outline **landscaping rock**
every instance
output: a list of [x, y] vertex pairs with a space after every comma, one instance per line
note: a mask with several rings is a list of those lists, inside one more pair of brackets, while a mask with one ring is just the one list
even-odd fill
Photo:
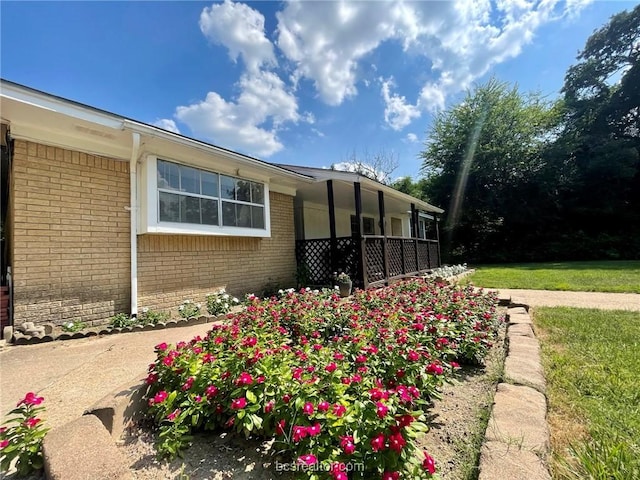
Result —
[[550, 480], [551, 478], [543, 461], [539, 456], [530, 451], [521, 449], [514, 445], [510, 445], [500, 442], [489, 441], [482, 446], [479, 469], [480, 469], [479, 480], [494, 480], [498, 479], [521, 480]]
[[546, 383], [540, 361], [539, 355], [524, 353], [518, 354], [509, 354], [505, 361], [505, 371], [504, 375], [507, 382], [521, 385], [530, 386], [542, 393], [546, 392]]
[[528, 314], [527, 310], [523, 307], [512, 307], [507, 310], [507, 314], [510, 318], [511, 315], [518, 315], [523, 314], [527, 315]]
[[532, 325], [533, 323], [529, 314], [513, 314], [508, 316], [508, 321], [510, 325], [521, 324], [528, 324]]
[[87, 415], [50, 431], [44, 439], [43, 444], [43, 453], [46, 478], [50, 480], [100, 480], [129, 480], [133, 478], [126, 463], [124, 458], [117, 449], [111, 437], [98, 418], [92, 415]]
[[[486, 433], [486, 441], [496, 441], [501, 442], [516, 449], [534, 450], [541, 453], [547, 453], [549, 446], [549, 433], [546, 421], [546, 399], [543, 394], [529, 387], [511, 385], [502, 383], [498, 385], [494, 401], [494, 407], [488, 425]], [[495, 478], [510, 478], [500, 476]]]
[[526, 353], [531, 354], [537, 354], [539, 359], [539, 354], [540, 350], [539, 343], [535, 337], [531, 337], [514, 335], [515, 336], [508, 336], [508, 345], [509, 343], [508, 353], [509, 355], [514, 354]]
[[514, 336], [524, 336], [534, 338], [535, 336], [531, 324], [525, 323], [512, 324], [514, 325], [509, 326], [508, 331], [508, 337], [511, 338]]

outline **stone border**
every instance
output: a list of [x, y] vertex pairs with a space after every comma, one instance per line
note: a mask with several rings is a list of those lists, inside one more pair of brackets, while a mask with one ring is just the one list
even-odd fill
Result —
[[[551, 480], [548, 468], [549, 444], [549, 431], [546, 420], [547, 402], [545, 393], [546, 385], [540, 358], [540, 349], [528, 310], [525, 306], [511, 306], [507, 312], [508, 327], [507, 332], [507, 344], [508, 348], [504, 371], [504, 382], [498, 384], [492, 411], [485, 434], [485, 439], [481, 450], [479, 480], [493, 480], [497, 478], [507, 478], [511, 480]], [[509, 298], [500, 299], [501, 305], [512, 305]]]

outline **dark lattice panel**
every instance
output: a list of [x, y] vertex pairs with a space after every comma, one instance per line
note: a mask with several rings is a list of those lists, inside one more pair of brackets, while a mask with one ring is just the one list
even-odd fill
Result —
[[417, 272], [418, 269], [416, 263], [416, 240], [403, 240], [404, 244], [405, 254], [405, 268], [403, 272], [405, 274]]
[[402, 239], [393, 239], [389, 238], [391, 239], [387, 239], [387, 251], [389, 267], [389, 276], [392, 277], [401, 275], [403, 273], [402, 246]]
[[418, 250], [419, 270], [426, 270], [431, 268], [429, 260], [429, 243], [426, 241], [418, 241]]
[[358, 268], [360, 260], [359, 247], [358, 242], [351, 237], [341, 237], [336, 239], [337, 248], [336, 249], [337, 256], [335, 264], [338, 272], [346, 272], [357, 284]]
[[435, 268], [440, 267], [440, 264], [438, 260], [438, 244], [434, 242], [429, 244], [429, 249], [431, 260], [431, 268]]
[[296, 253], [297, 261], [299, 266], [306, 265], [308, 276], [308, 283], [311, 285], [328, 285], [331, 281], [332, 274], [331, 267], [331, 262], [330, 239], [318, 239], [316, 240], [302, 240], [296, 241]]
[[384, 265], [382, 243], [384, 239], [370, 239], [370, 238], [365, 240], [366, 269], [368, 282], [371, 283], [383, 280], [385, 279], [384, 272]]

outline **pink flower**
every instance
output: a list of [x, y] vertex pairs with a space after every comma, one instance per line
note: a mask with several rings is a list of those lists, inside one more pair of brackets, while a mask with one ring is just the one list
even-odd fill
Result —
[[153, 372], [151, 374], [150, 372], [145, 381], [145, 382], [147, 385], [151, 385], [157, 381], [158, 380], [158, 376], [157, 373]]
[[316, 422], [313, 426], [307, 427], [307, 431], [309, 435], [309, 436], [313, 437], [319, 435], [321, 432], [321, 427], [320, 423]]
[[218, 387], [217, 387], [214, 385], [210, 385], [205, 389], [205, 393], [208, 398], [210, 398], [214, 396], [219, 392]]
[[400, 477], [400, 473], [396, 471], [392, 472], [385, 471], [382, 476], [382, 480], [398, 480]]
[[407, 356], [408, 360], [409, 360], [413, 362], [418, 361], [420, 358], [420, 354], [414, 351], [410, 351]]
[[331, 464], [330, 471], [331, 477], [335, 480], [348, 480], [348, 477], [346, 473], [346, 465], [341, 462], [335, 462]]
[[23, 400], [20, 401], [17, 405], [18, 407], [23, 404], [28, 405], [34, 406], [39, 405], [44, 401], [44, 397], [39, 397], [32, 392], [28, 392]]
[[334, 355], [334, 359], [337, 360], [343, 360], [345, 358], [343, 353], [337, 352]]
[[337, 368], [337, 366], [335, 362], [332, 362], [325, 366], [325, 370], [330, 373], [334, 372]]
[[203, 364], [204, 363], [211, 363], [216, 360], [215, 359], [215, 358], [212, 354], [208, 353], [202, 357]]
[[168, 347], [168, 346], [166, 342], [163, 342], [155, 346], [155, 350], [160, 351], [165, 351]]
[[354, 440], [352, 436], [341, 436], [340, 446], [341, 446], [345, 454], [350, 455], [354, 453], [356, 448], [354, 442]]
[[414, 417], [410, 415], [403, 415], [399, 417], [395, 417], [399, 427], [401, 428], [405, 427], [409, 425], [414, 421]]
[[234, 410], [240, 410], [246, 407], [247, 403], [246, 399], [244, 397], [240, 397], [233, 400], [232, 399], [231, 408]]
[[154, 398], [152, 400], [153, 404], [159, 404], [165, 401], [168, 396], [167, 392], [163, 390], [155, 394]]
[[401, 432], [396, 432], [388, 437], [389, 443], [389, 448], [399, 454], [403, 451], [402, 450], [406, 444], [406, 440], [402, 436]]
[[380, 433], [379, 434], [375, 436], [372, 438], [370, 443], [373, 451], [377, 452], [384, 449], [385, 447], [385, 439], [386, 441], [384, 434]]
[[376, 413], [378, 417], [382, 419], [383, 418], [387, 415], [389, 408], [381, 402], [377, 402], [376, 405]]
[[291, 397], [292, 396], [288, 394], [284, 394], [286, 395], [283, 395], [282, 399], [284, 403], [288, 403], [290, 401]]
[[443, 373], [443, 367], [434, 363], [432, 363], [428, 365], [426, 369], [427, 373], [437, 375], [439, 375]]
[[237, 386], [251, 385], [253, 383], [253, 379], [251, 375], [250, 374], [246, 372], [242, 372], [235, 382]]
[[314, 405], [310, 402], [306, 402], [303, 407], [303, 413], [307, 415], [307, 416], [311, 416], [314, 412]]
[[275, 403], [272, 399], [271, 401], [270, 400], [264, 407], [264, 412], [268, 414], [269, 413], [272, 411]]
[[374, 388], [374, 389], [369, 390], [371, 400], [374, 401], [378, 401], [383, 399], [385, 400], [389, 398], [389, 395], [387, 391], [378, 388]]
[[186, 382], [182, 385], [182, 391], [186, 391], [190, 389], [191, 389], [192, 386], [195, 379], [194, 377], [189, 377]]
[[292, 438], [295, 443], [297, 443], [306, 437], [308, 433], [307, 428], [304, 426], [295, 425], [292, 430]]
[[2, 449], [8, 446], [9, 445], [9, 441], [7, 440], [0, 440], [0, 449]]
[[312, 454], [306, 454], [301, 456], [300, 456], [297, 461], [298, 464], [311, 465], [316, 464], [318, 460], [316, 456]]
[[168, 414], [166, 418], [170, 421], [175, 421], [176, 417], [180, 414], [181, 410], [179, 409], [175, 409], [172, 413]]
[[317, 406], [319, 412], [326, 412], [329, 410], [330, 406], [329, 402], [325, 401], [321, 401], [320, 403], [319, 401], [318, 408]]
[[333, 407], [333, 414], [339, 417], [341, 417], [346, 411], [346, 407], [341, 404], [334, 404]]
[[356, 356], [356, 359], [355, 359], [357, 363], [365, 363], [367, 361], [367, 357], [366, 356], [361, 354], [361, 355]]
[[451, 367], [455, 369], [460, 368], [460, 367], [459, 363], [455, 362], [456, 361], [451, 361], [450, 363]]
[[29, 428], [32, 428], [36, 426], [37, 424], [41, 422], [41, 419], [33, 417], [29, 417], [23, 424]]
[[422, 465], [424, 469], [428, 471], [429, 474], [434, 474], [436, 470], [435, 461], [426, 451], [423, 451], [425, 458], [423, 461]]

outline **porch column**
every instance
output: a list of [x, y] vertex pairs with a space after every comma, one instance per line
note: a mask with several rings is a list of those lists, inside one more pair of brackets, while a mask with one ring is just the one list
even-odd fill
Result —
[[330, 269], [331, 273], [336, 272], [337, 266], [337, 245], [336, 232], [335, 209], [333, 186], [333, 180], [327, 180], [327, 187], [328, 205], [329, 219], [330, 241]]
[[387, 237], [385, 225], [385, 214], [384, 195], [383, 191], [378, 190], [378, 203], [380, 222], [380, 227], [381, 235], [384, 237], [382, 247], [384, 270], [385, 280], [388, 285], [389, 271], [388, 253], [387, 246]]
[[360, 249], [360, 260], [357, 264], [357, 270], [356, 274], [359, 280], [362, 280], [363, 284], [363, 288], [367, 288], [368, 282], [364, 274], [366, 267], [366, 250], [363, 238], [362, 237], [362, 228], [361, 230], [362, 222], [362, 209], [361, 186], [360, 182], [354, 182], [354, 198], [355, 208], [356, 226], [354, 240]]
[[417, 238], [418, 236], [418, 214], [414, 203], [411, 203], [411, 234], [412, 238]]
[[437, 248], [437, 263], [438, 261], [437, 267], [441, 267], [441, 255], [440, 244], [439, 223], [439, 219], [435, 213], [434, 214], [434, 219], [436, 232]]

